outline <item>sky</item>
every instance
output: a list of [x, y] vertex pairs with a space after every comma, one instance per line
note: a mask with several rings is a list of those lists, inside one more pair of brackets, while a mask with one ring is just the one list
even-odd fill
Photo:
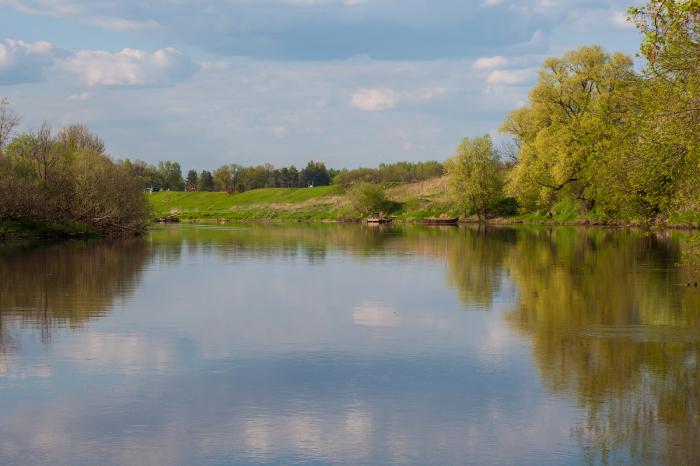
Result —
[[217, 0], [0, 0], [0, 93], [22, 117], [22, 131], [33, 131], [46, 121], [55, 129], [75, 122], [86, 124], [105, 140], [109, 153], [116, 158], [178, 161], [184, 169], [212, 169], [225, 163], [289, 165], [303, 166], [310, 159], [323, 161], [332, 168], [375, 166], [383, 162], [447, 159], [462, 138], [490, 133], [498, 142], [498, 128], [507, 112], [525, 103], [543, 60], [583, 45], [599, 44], [609, 50], [636, 54], [640, 35], [626, 20], [626, 10], [633, 0]]

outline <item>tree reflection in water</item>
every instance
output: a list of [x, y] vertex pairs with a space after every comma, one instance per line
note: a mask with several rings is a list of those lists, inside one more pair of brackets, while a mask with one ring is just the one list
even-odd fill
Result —
[[49, 245], [18, 246], [8, 244], [0, 250], [0, 355], [13, 350], [19, 341], [12, 333], [12, 327], [29, 328], [39, 330], [43, 344], [50, 344], [52, 331], [58, 328], [78, 328], [108, 312], [116, 299], [125, 297], [138, 286], [141, 273], [149, 257], [148, 243], [141, 238], [123, 241], [86, 243], [81, 241]]
[[673, 266], [680, 256], [678, 244], [665, 238], [633, 232], [597, 230], [581, 231], [558, 229], [521, 234], [505, 260], [520, 295], [519, 302], [507, 316], [512, 327], [532, 339], [534, 360], [549, 391], [574, 397], [588, 412], [587, 421], [573, 430], [583, 445], [590, 464], [614, 463], [621, 458], [629, 458], [632, 464], [700, 464], [700, 299], [697, 290], [682, 285], [689, 271]]
[[254, 225], [230, 228], [167, 227], [153, 230], [147, 239], [113, 243], [71, 243], [45, 247], [0, 251], [0, 357], [19, 345], [15, 324], [41, 331], [42, 340], [47, 344], [54, 328], [77, 328], [111, 310], [114, 301], [127, 296], [137, 286], [146, 263], [173, 264], [194, 253], [214, 254], [235, 262], [252, 256], [291, 259], [300, 257], [319, 267], [335, 254], [349, 255], [356, 261], [415, 256], [446, 263], [446, 281], [468, 310], [494, 310], [498, 299], [511, 305], [503, 315], [512, 329], [532, 342], [532, 360], [547, 391], [574, 401], [588, 413], [584, 422], [572, 428], [572, 434], [580, 443], [588, 463], [673, 464], [700, 464], [700, 290], [683, 285], [697, 277], [689, 266], [677, 266], [683, 255], [682, 242], [667, 235], [648, 235], [634, 231], [563, 228], [430, 228], [406, 227], [368, 228], [364, 226], [323, 225], [309, 226]]

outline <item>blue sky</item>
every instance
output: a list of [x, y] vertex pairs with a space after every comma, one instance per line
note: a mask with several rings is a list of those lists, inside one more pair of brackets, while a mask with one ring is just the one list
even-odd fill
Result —
[[104, 138], [111, 155], [154, 161], [169, 159], [179, 161], [184, 168], [212, 169], [224, 163], [302, 165], [310, 159], [321, 160], [334, 167], [375, 166], [382, 161], [446, 159], [462, 137], [490, 133], [495, 136], [505, 114], [525, 101], [543, 60], [581, 45], [594, 44], [633, 55], [638, 50], [639, 34], [624, 20], [629, 1], [565, 0], [154, 0], [0, 0], [0, 97], [7, 97], [22, 116], [22, 130], [33, 130], [46, 120], [55, 128], [77, 121], [88, 125]]

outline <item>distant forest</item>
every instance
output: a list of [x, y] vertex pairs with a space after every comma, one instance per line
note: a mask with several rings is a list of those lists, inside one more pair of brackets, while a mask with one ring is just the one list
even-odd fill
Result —
[[245, 167], [237, 164], [226, 164], [212, 171], [204, 170], [200, 172], [190, 169], [184, 177], [180, 164], [173, 161], [163, 161], [154, 166], [140, 160], [127, 159], [116, 162], [139, 179], [144, 189], [151, 190], [192, 191], [213, 191], [235, 193], [261, 188], [294, 188], [335, 184], [347, 187], [357, 182], [365, 182], [387, 184], [420, 181], [442, 175], [444, 170], [443, 165], [438, 161], [416, 162], [400, 162], [389, 164], [381, 164], [378, 168], [330, 169], [322, 162], [309, 161], [305, 168], [299, 169], [293, 166], [277, 168], [270, 164]]

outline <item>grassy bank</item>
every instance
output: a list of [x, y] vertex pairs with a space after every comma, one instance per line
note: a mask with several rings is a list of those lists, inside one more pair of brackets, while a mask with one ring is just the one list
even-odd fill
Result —
[[[310, 188], [269, 188], [253, 190], [242, 193], [232, 194], [217, 192], [159, 192], [147, 195], [153, 210], [154, 218], [161, 219], [167, 216], [177, 217], [180, 221], [223, 221], [246, 220], [313, 221], [360, 220], [364, 216], [352, 208], [350, 198], [341, 186], [325, 186]], [[413, 222], [425, 217], [445, 215], [457, 215], [445, 193], [445, 178], [436, 178], [422, 182], [398, 185], [387, 189], [385, 194], [400, 207], [392, 214], [398, 221]]]
[[291, 220], [321, 220], [338, 218], [343, 198], [342, 190], [337, 185], [311, 188], [272, 188], [258, 189], [236, 194], [217, 192], [159, 192], [147, 195], [155, 217], [160, 218], [171, 215], [185, 221], [199, 220], [204, 221], [229, 220], [263, 220], [268, 219]]
[[[160, 219], [170, 215], [182, 221], [195, 221], [208, 222], [253, 220], [264, 221], [326, 221], [359, 220], [364, 216], [353, 209], [348, 195], [339, 185], [310, 188], [269, 188], [253, 190], [237, 194], [230, 194], [218, 192], [159, 192], [147, 195], [153, 210], [154, 218]], [[391, 214], [397, 222], [413, 223], [427, 217], [460, 216], [447, 194], [446, 178], [442, 177], [415, 183], [404, 184], [390, 187], [385, 191], [387, 197], [396, 204], [397, 210]], [[560, 202], [547, 212], [530, 213], [490, 219], [495, 224], [610, 225], [638, 226], [642, 224], [641, 220], [635, 219], [618, 220], [606, 218], [594, 212], [582, 214], [572, 203]], [[691, 213], [669, 217], [667, 226], [695, 228], [700, 227], [700, 215]], [[464, 221], [477, 221], [476, 216], [463, 218]]]

